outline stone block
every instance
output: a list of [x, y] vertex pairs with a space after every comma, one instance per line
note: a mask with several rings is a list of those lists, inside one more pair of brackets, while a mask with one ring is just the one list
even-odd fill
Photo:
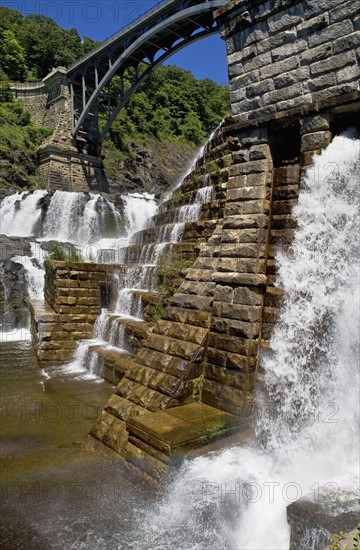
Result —
[[235, 304], [240, 304], [246, 306], [261, 306], [263, 301], [263, 291], [256, 287], [239, 287], [234, 289], [234, 295], [233, 299]]
[[271, 52], [266, 52], [261, 54], [257, 54], [255, 57], [249, 58], [243, 62], [243, 66], [245, 74], [252, 71], [260, 68], [272, 62]]
[[171, 400], [169, 397], [154, 390], [146, 387], [132, 380], [125, 378], [123, 378], [116, 389], [116, 394], [124, 398], [129, 400], [135, 404], [152, 411], [167, 405]]
[[302, 136], [301, 143], [301, 151], [312, 151], [325, 148], [331, 143], [332, 137], [331, 132], [327, 131], [320, 132], [315, 132], [310, 134], [306, 134]]
[[[236, 176], [241, 175], [245, 175], [255, 173], [267, 172], [272, 170], [272, 162], [269, 160], [257, 160], [255, 161], [251, 161], [231, 167], [231, 171], [230, 174]], [[275, 92], [270, 92], [273, 93]], [[258, 197], [253, 197], [256, 198]]]
[[241, 90], [252, 84], [256, 82], [259, 82], [260, 74], [258, 69], [249, 72], [245, 74], [232, 79], [230, 83], [230, 92], [232, 92], [236, 90]]
[[347, 35], [353, 32], [353, 25], [350, 19], [349, 19], [332, 24], [318, 32], [311, 35], [308, 40], [310, 49], [311, 48], [324, 43], [333, 41], [340, 37]]
[[169, 337], [178, 338], [197, 344], [201, 344], [203, 343], [207, 333], [207, 329], [186, 324], [182, 323], [176, 323], [172, 321], [162, 320], [161, 318], [156, 324], [153, 329], [153, 333], [162, 334]]
[[291, 28], [295, 26], [302, 21], [305, 9], [305, 7], [303, 3], [293, 6], [289, 7], [272, 16], [268, 17], [268, 24], [270, 33], [273, 34], [282, 32], [289, 28]]
[[265, 79], [272, 78], [276, 76], [293, 70], [299, 68], [300, 62], [298, 55], [293, 57], [287, 58], [277, 62], [271, 64], [260, 69], [260, 80]]
[[210, 311], [212, 303], [212, 297], [202, 296], [196, 296], [185, 294], [176, 293], [171, 300], [170, 305], [180, 307], [184, 307], [198, 310], [203, 311]]
[[140, 365], [135, 365], [127, 371], [126, 377], [131, 380], [169, 396], [182, 397], [191, 393], [192, 387], [192, 381], [186, 380], [182, 380], [176, 377], [151, 368]]
[[203, 402], [212, 406], [220, 408], [237, 416], [245, 420], [250, 419], [250, 414], [251, 410], [249, 400], [247, 393], [237, 388], [232, 388], [223, 384], [219, 384], [211, 380], [205, 380], [203, 385], [202, 400]]
[[208, 362], [214, 365], [222, 366], [226, 366], [227, 360], [227, 355], [226, 351], [220, 350], [216, 348], [210, 347], [208, 347], [207, 350], [206, 358], [207, 362]]
[[273, 201], [284, 200], [297, 199], [299, 194], [299, 184], [295, 185], [291, 185], [285, 186], [284, 184], [280, 186], [274, 186], [273, 191]]
[[215, 332], [228, 334], [229, 332], [229, 320], [224, 318], [213, 316], [211, 320], [211, 323], [210, 328], [212, 332]]
[[285, 101], [280, 101], [276, 106], [277, 114], [277, 118], [279, 121], [281, 117], [287, 118], [291, 116], [296, 116], [303, 113], [303, 108], [312, 103], [312, 96], [310, 93], [302, 95], [298, 97], [294, 97]]
[[256, 83], [248, 86], [245, 91], [246, 95], [249, 99], [260, 96], [267, 92], [274, 90], [274, 84], [272, 80], [270, 78], [259, 83]]
[[223, 225], [224, 229], [241, 229], [262, 228], [266, 228], [268, 223], [268, 216], [261, 214], [254, 215], [232, 215], [229, 217], [224, 218]]
[[238, 39], [239, 40], [238, 47], [240, 49], [245, 48], [257, 42], [265, 39], [269, 36], [267, 20], [258, 23], [250, 28], [245, 29], [239, 34]]
[[276, 103], [290, 99], [296, 97], [301, 96], [303, 92], [302, 84], [298, 83], [290, 86], [285, 87], [266, 94], [263, 97], [264, 104], [271, 104]]
[[209, 338], [209, 347], [215, 347], [218, 349], [239, 354], [240, 355], [251, 356], [255, 355], [258, 347], [257, 341], [248, 339], [244, 339], [226, 335], [210, 333]]
[[350, 51], [351, 52], [346, 52], [336, 55], [334, 55], [328, 59], [324, 60], [311, 64], [310, 68], [312, 76], [320, 75], [320, 74], [331, 71], [335, 71], [337, 69], [342, 68], [348, 65], [352, 65], [356, 63], [356, 58], [355, 53]]
[[116, 394], [113, 394], [109, 399], [105, 407], [105, 412], [106, 412], [115, 417], [124, 421], [131, 417], [136, 416], [149, 412], [145, 408], [140, 407], [129, 401], [122, 398]]
[[260, 324], [257, 322], [245, 322], [237, 320], [227, 320], [228, 327], [227, 333], [231, 336], [237, 336], [235, 337], [254, 339], [258, 338], [260, 329]]
[[252, 173], [247, 175], [247, 185], [248, 187], [259, 186], [270, 186], [272, 183], [272, 174], [268, 172], [265, 172], [261, 173]]
[[271, 53], [273, 62], [277, 62], [290, 57], [295, 56], [304, 51], [307, 50], [308, 46], [307, 41], [299, 38], [296, 41], [290, 44], [287, 44], [275, 49]]
[[[312, 116], [308, 116], [300, 119], [300, 130], [302, 134], [312, 133], [318, 131], [329, 130], [329, 115], [326, 111], [326, 113], [317, 114]], [[289, 183], [293, 183], [290, 180]], [[278, 178], [276, 181], [279, 182]]]
[[274, 84], [276, 88], [281, 88], [290, 86], [304, 81], [308, 79], [310, 75], [310, 67], [301, 67], [293, 71], [276, 76], [273, 80]]
[[358, 13], [358, 7], [357, 2], [351, 0], [345, 3], [341, 3], [341, 5], [332, 8], [329, 13], [330, 15], [330, 22], [333, 23], [345, 19], [350, 18]]
[[232, 154], [232, 164], [236, 164], [246, 162], [250, 161], [249, 160], [249, 150], [245, 149], [241, 149], [240, 151], [234, 152]]
[[349, 35], [340, 38], [334, 42], [333, 46], [334, 54], [340, 54], [345, 52], [348, 50], [356, 50], [356, 48], [360, 46], [360, 31], [356, 31]]
[[266, 274], [252, 273], [220, 272], [215, 272], [211, 274], [211, 279], [219, 284], [229, 285], [252, 286], [265, 286], [268, 281]]
[[249, 154], [250, 161], [254, 161], [266, 159], [270, 159], [271, 161], [271, 155], [270, 148], [268, 144], [260, 144], [258, 145], [252, 146], [250, 149], [250, 156]]
[[298, 184], [300, 179], [300, 168], [299, 164], [293, 164], [289, 165], [280, 167], [275, 167], [273, 172], [274, 186], [276, 189], [277, 186]]
[[313, 92], [313, 101], [318, 101], [321, 108], [326, 108], [333, 105], [337, 104], [345, 98], [349, 102], [349, 98], [354, 99], [358, 98], [359, 87], [358, 82], [349, 82], [344, 84], [339, 84], [336, 86], [326, 89], [315, 92]]
[[304, 90], [306, 92], [312, 92], [320, 90], [326, 88], [336, 86], [337, 83], [335, 73], [327, 73], [317, 78], [308, 79], [310, 80], [303, 84]]
[[267, 213], [268, 213], [270, 208], [270, 201], [266, 200], [249, 200], [244, 202], [239, 201], [227, 204], [225, 211], [225, 216], [253, 215]]
[[[254, 381], [254, 378], [252, 374], [246, 372], [242, 372], [242, 370], [231, 370], [210, 364], [206, 364], [205, 369], [205, 376], [207, 380], [213, 380], [219, 384], [228, 386], [231, 388], [237, 388], [246, 391], [252, 390]], [[244, 357], [244, 361], [248, 358]]]
[[199, 347], [198, 345], [193, 343], [180, 340], [153, 333], [150, 333], [148, 337], [144, 342], [143, 345], [157, 351], [161, 351], [181, 358], [189, 360], [193, 358]]
[[359, 79], [360, 73], [359, 67], [357, 63], [356, 65], [349, 66], [339, 70], [336, 73], [336, 81], [340, 84], [351, 81], [355, 81]]
[[[270, 191], [265, 187], [256, 186], [254, 187], [246, 187], [230, 190], [228, 190], [227, 195], [227, 201], [244, 201], [258, 199], [270, 199]], [[253, 163], [250, 162], [245, 164], [248, 165]], [[261, 161], [252, 161], [255, 162], [263, 162]]]
[[234, 63], [244, 62], [244, 61], [255, 57], [257, 53], [256, 45], [252, 45], [248, 47], [238, 51], [236, 51], [232, 53], [227, 56], [227, 61], [229, 66], [233, 64]]
[[239, 102], [245, 99], [246, 97], [246, 89], [242, 88], [230, 92], [230, 100], [231, 104]]
[[185, 309], [180, 307], [176, 307], [168, 306], [165, 311], [163, 315], [163, 319], [168, 319], [182, 323], [187, 323], [191, 325], [195, 325], [201, 327], [206, 327], [209, 319], [210, 313], [206, 311], [200, 311]]
[[333, 54], [333, 46], [331, 42], [328, 42], [324, 44], [310, 49], [305, 51], [300, 54], [300, 61], [302, 66], [309, 66], [314, 63], [326, 59], [330, 58]]
[[261, 312], [261, 308], [257, 306], [245, 306], [237, 304], [231, 304], [218, 302], [214, 302], [214, 310], [215, 314], [228, 319], [233, 319], [252, 323], [256, 322], [260, 320]]
[[323, 29], [329, 26], [330, 22], [329, 12], [324, 12], [324, 13], [306, 20], [301, 23], [297, 26], [297, 34], [298, 38], [308, 37], [315, 33], [317, 33]]
[[266, 273], [266, 263], [265, 259], [252, 259], [237, 259], [237, 273]]
[[213, 294], [215, 287], [215, 283], [209, 283], [193, 281], [185, 280], [181, 285], [181, 290], [190, 294], [194, 294], [202, 296], [210, 296]]
[[214, 300], [221, 302], [227, 302], [231, 303], [233, 299], [234, 293], [234, 292], [233, 288], [229, 286], [217, 285], [214, 294]]
[[274, 35], [268, 38], [257, 43], [257, 50], [259, 53], [263, 53], [267, 51], [281, 46], [285, 44], [289, 44], [293, 42], [297, 39], [297, 33], [296, 29], [289, 29], [282, 32]]
[[261, 102], [259, 98], [255, 98], [251, 99], [245, 99], [236, 103], [231, 104], [232, 114], [235, 116], [261, 107]]
[[[113, 421], [105, 432], [101, 439], [103, 443], [112, 449], [119, 454], [122, 454], [126, 445], [128, 439], [128, 435], [124, 421], [117, 418], [113, 417]], [[92, 435], [97, 436], [93, 432]]]
[[247, 186], [247, 177], [248, 176], [245, 175], [241, 176], [231, 176], [228, 181], [227, 189], [234, 189]]

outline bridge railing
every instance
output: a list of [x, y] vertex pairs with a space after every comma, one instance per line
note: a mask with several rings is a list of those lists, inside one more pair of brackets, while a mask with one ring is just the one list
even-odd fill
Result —
[[103, 50], [117, 38], [122, 36], [126, 34], [126, 32], [135, 28], [148, 18], [149, 16], [158, 12], [168, 5], [175, 4], [179, 1], [177, 0], [160, 0], [157, 4], [142, 14], [137, 18], [133, 21], [127, 25], [123, 27], [118, 31], [109, 37], [98, 46], [96, 47], [90, 52], [76, 61], [67, 68], [68, 73], [81, 64]]

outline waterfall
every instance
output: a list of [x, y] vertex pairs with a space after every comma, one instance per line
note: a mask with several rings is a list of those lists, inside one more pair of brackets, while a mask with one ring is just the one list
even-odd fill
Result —
[[[359, 271], [360, 141], [348, 133], [334, 138], [331, 145], [319, 156], [314, 156], [314, 165], [306, 171], [305, 184], [294, 212], [298, 225], [292, 251], [277, 253], [278, 285], [284, 289], [286, 297], [280, 319], [271, 338], [271, 350], [261, 358], [265, 373], [264, 389], [258, 397], [257, 439], [246, 446], [234, 446], [220, 452], [185, 462], [155, 511], [145, 513], [138, 528], [138, 535], [128, 543], [128, 548], [199, 550], [204, 548], [229, 549], [285, 550], [289, 548], [289, 528], [286, 518], [286, 506], [308, 493], [316, 501], [321, 486], [341, 511], [342, 502], [356, 497], [359, 485], [359, 297]], [[309, 541], [306, 550], [317, 550], [316, 543]]]
[[18, 192], [3, 199], [0, 204], [0, 234], [4, 234], [10, 236], [14, 236], [25, 237], [34, 236], [38, 227], [42, 212], [39, 206], [40, 201], [46, 196], [47, 192], [38, 190], [33, 192]]
[[[143, 321], [140, 292], [156, 291], [157, 279], [156, 267], [162, 253], [168, 250], [171, 254], [172, 246], [180, 241], [183, 234], [186, 223], [198, 220], [201, 212], [202, 205], [214, 199], [215, 192], [210, 183], [210, 178], [207, 173], [202, 180], [203, 186], [194, 193], [190, 204], [180, 206], [170, 211], [173, 219], [171, 223], [159, 224], [158, 216], [168, 204], [168, 200], [164, 199], [164, 206], [155, 209], [152, 196], [133, 194], [123, 198], [127, 221], [127, 233], [126, 242], [119, 252], [118, 259], [122, 264], [114, 274], [115, 299], [111, 311], [103, 311], [96, 321], [93, 338], [86, 342], [79, 343], [75, 352], [74, 361], [70, 364], [70, 368], [89, 370], [94, 374], [99, 373], [96, 356], [92, 349], [94, 345], [115, 347], [122, 352], [131, 351], [127, 345], [126, 336], [126, 321], [137, 322]], [[152, 242], [147, 245], [144, 239], [148, 231], [154, 231]]]
[[62, 242], [67, 242], [84, 244], [97, 241], [102, 237], [117, 237], [121, 235], [122, 231], [123, 220], [120, 213], [113, 204], [100, 195], [85, 193], [76, 193], [61, 191], [56, 191], [52, 197], [50, 203], [43, 226], [42, 233], [42, 237], [47, 240], [56, 240]]

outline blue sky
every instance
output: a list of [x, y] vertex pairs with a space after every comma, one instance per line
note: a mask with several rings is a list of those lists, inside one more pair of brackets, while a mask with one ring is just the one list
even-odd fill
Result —
[[[143, 13], [157, 4], [157, 0], [66, 0], [62, 1], [42, 0], [0, 0], [0, 5], [5, 5], [21, 12], [25, 15], [39, 13], [53, 18], [59, 25], [65, 28], [76, 28], [81, 36], [88, 36], [96, 40], [102, 41], [116, 32], [122, 27], [130, 23]], [[221, 84], [227, 84], [227, 74], [225, 45], [218, 34], [204, 39], [184, 49], [169, 59], [167, 64], [175, 64], [181, 67], [192, 71], [197, 78], [210, 78]]]

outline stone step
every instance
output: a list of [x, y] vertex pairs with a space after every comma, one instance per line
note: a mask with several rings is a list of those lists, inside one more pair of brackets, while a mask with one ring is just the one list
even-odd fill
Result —
[[[131, 244], [144, 246], [145, 245], [164, 242], [171, 242], [173, 239], [174, 231], [176, 231], [176, 224], [172, 223], [165, 224], [147, 228], [133, 235], [131, 242]], [[181, 241], [191, 241], [196, 242], [201, 241], [205, 241], [211, 234], [216, 225], [216, 220], [213, 219], [209, 220], [202, 220], [190, 222], [186, 222], [184, 230]]]
[[[204, 220], [212, 219], [216, 217], [220, 218], [223, 207], [223, 199], [217, 199], [210, 202], [200, 204], [200, 211], [198, 212], [194, 221], [197, 219]], [[178, 207], [156, 214], [153, 218], [153, 222], [155, 226], [161, 226], [167, 224], [172, 224], [181, 222], [188, 223], [192, 222], [191, 218], [188, 222], [184, 219], [185, 218], [181, 219], [181, 215]], [[185, 203], [184, 206], [190, 206], [189, 203]], [[216, 212], [218, 212], [218, 216], [213, 215]]]
[[131, 442], [128, 440], [124, 453], [125, 458], [128, 463], [139, 472], [136, 472], [144, 478], [144, 474], [148, 476], [155, 486], [158, 486], [168, 471], [168, 466], [163, 462]]
[[152, 244], [143, 246], [139, 245], [131, 245], [126, 248], [124, 258], [124, 263], [152, 265], [156, 264], [162, 254], [171, 254], [186, 260], [195, 261], [199, 253], [199, 246], [197, 243], [185, 242], [187, 243], [180, 242], [178, 243], [168, 243]]
[[96, 353], [99, 359], [101, 370], [101, 375], [107, 380], [116, 385], [122, 380], [126, 372], [133, 363], [133, 356], [127, 352], [110, 346], [93, 344], [89, 348], [90, 351]]
[[133, 380], [131, 380], [125, 376], [120, 382], [114, 392], [121, 397], [130, 401], [136, 405], [148, 409], [149, 411], [153, 411], [165, 408], [171, 405], [174, 406], [178, 404], [178, 400], [164, 394], [159, 391], [149, 388]]
[[190, 364], [190, 362], [168, 354], [144, 347], [142, 347], [138, 353], [136, 360], [143, 365], [159, 371], [165, 374], [169, 374], [185, 380], [190, 380], [199, 376], [202, 372], [202, 365], [196, 362]]
[[147, 335], [152, 328], [149, 323], [140, 319], [124, 317], [114, 314], [109, 314], [107, 317], [105, 333], [103, 337], [111, 345], [116, 346], [129, 352], [134, 354], [140, 347], [142, 341]]
[[219, 409], [197, 402], [170, 408], [165, 410], [146, 414], [129, 419], [126, 424], [129, 434], [166, 455], [170, 457], [181, 449], [200, 446], [211, 439], [227, 432], [235, 427], [238, 421], [236, 417]]
[[147, 453], [152, 456], [166, 465], [168, 465], [170, 461], [169, 456], [162, 452], [156, 449], [139, 438], [132, 435], [129, 435], [129, 442], [143, 451]]
[[122, 420], [126, 421], [128, 418], [148, 413], [146, 409], [127, 400], [114, 393], [109, 399], [104, 409], [110, 414]]
[[134, 365], [127, 371], [126, 378], [146, 387], [157, 391], [171, 398], [181, 399], [182, 398], [191, 395], [194, 388], [194, 380], [184, 380], [176, 376], [162, 372], [156, 369], [139, 364], [134, 363]]

